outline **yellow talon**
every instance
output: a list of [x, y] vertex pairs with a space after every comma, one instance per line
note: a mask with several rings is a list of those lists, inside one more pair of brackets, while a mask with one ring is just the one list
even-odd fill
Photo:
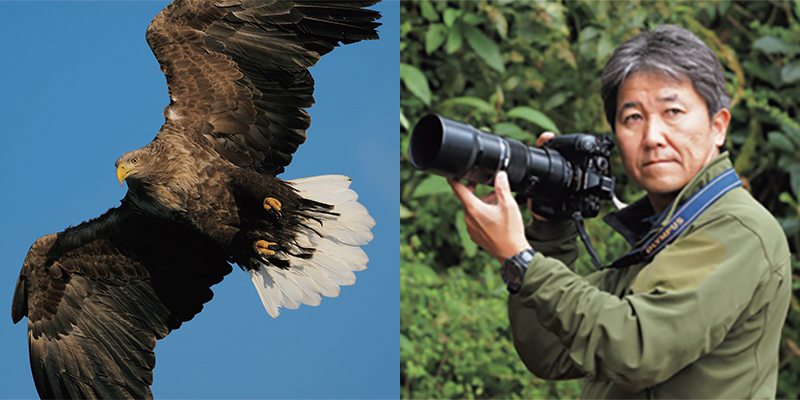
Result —
[[276, 199], [271, 197], [267, 197], [264, 199], [263, 206], [268, 212], [276, 214], [279, 218], [281, 215], [281, 202]]
[[270, 242], [263, 240], [259, 240], [253, 243], [253, 249], [258, 253], [265, 256], [273, 256], [280, 247], [277, 243]]

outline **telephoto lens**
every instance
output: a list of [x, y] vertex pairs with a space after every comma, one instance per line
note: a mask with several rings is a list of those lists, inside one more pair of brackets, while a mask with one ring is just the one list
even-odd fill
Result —
[[560, 220], [572, 218], [595, 266], [601, 267], [600, 261], [584, 228], [583, 219], [596, 217], [600, 210], [600, 201], [612, 199], [615, 179], [610, 175], [609, 157], [614, 144], [610, 137], [578, 133], [558, 136], [550, 140], [541, 148], [530, 147], [516, 140], [500, 137], [477, 129], [469, 125], [444, 118], [435, 114], [429, 114], [420, 119], [412, 133], [409, 145], [410, 160], [415, 168], [453, 179], [464, 179], [477, 183], [492, 185], [496, 173], [502, 170], [507, 171], [511, 190], [517, 193], [517, 199], [529, 199], [532, 212], [549, 219]]
[[498, 171], [505, 170], [508, 174], [511, 190], [521, 195], [532, 195], [533, 187], [555, 198], [562, 197], [573, 191], [574, 175], [572, 166], [554, 149], [530, 147], [518, 141], [484, 132], [466, 124], [448, 119], [436, 114], [429, 114], [420, 119], [413, 131], [410, 139], [409, 150], [410, 159], [415, 168], [453, 179], [465, 179], [469, 181], [492, 186], [494, 177]]

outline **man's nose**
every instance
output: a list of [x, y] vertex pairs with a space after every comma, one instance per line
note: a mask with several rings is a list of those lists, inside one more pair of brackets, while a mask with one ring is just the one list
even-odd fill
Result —
[[647, 122], [647, 126], [644, 133], [644, 145], [649, 148], [666, 147], [666, 137], [668, 133], [668, 128], [662, 119], [657, 116], [651, 116]]

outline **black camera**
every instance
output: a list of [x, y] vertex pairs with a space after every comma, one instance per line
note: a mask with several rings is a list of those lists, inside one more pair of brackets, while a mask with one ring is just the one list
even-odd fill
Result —
[[612, 198], [615, 180], [610, 174], [609, 156], [614, 144], [609, 136], [598, 136], [587, 134], [571, 134], [558, 136], [548, 141], [542, 148], [530, 147], [516, 140], [505, 138], [481, 131], [469, 125], [431, 114], [425, 116], [417, 123], [410, 138], [409, 153], [412, 163], [415, 168], [450, 178], [463, 179], [492, 186], [494, 177], [498, 171], [505, 170], [508, 174], [511, 190], [517, 193], [517, 199], [531, 199], [533, 212], [549, 219], [590, 218], [597, 216], [601, 200]]

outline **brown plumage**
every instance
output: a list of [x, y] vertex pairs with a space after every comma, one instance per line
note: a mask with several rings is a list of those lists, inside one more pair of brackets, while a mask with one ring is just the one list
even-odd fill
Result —
[[286, 181], [277, 178], [304, 139], [311, 120], [305, 109], [313, 104], [313, 80], [307, 69], [338, 45], [377, 38], [378, 12], [362, 9], [376, 2], [350, 2], [235, 0], [224, 1], [176, 0], [154, 18], [145, 37], [166, 76], [171, 101], [164, 111], [165, 122], [155, 139], [145, 147], [123, 154], [116, 162], [118, 178], [130, 186], [121, 205], [92, 220], [36, 240], [25, 259], [14, 293], [11, 316], [15, 323], [28, 316], [31, 365], [37, 389], [42, 398], [150, 398], [155, 342], [194, 317], [213, 296], [210, 288], [231, 271], [230, 261], [248, 271], [269, 314], [277, 316], [279, 307], [296, 308], [300, 303], [317, 305], [321, 296], [336, 296], [340, 286], [354, 283], [353, 271], [366, 268], [367, 258], [359, 246], [369, 242], [374, 222], [348, 187], [349, 179], [338, 175]]

